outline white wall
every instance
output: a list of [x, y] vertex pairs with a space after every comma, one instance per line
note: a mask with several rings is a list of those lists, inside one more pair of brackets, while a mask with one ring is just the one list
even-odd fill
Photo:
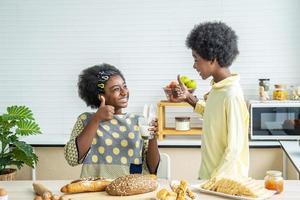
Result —
[[43, 138], [47, 138], [48, 142], [60, 135], [59, 141], [65, 141], [78, 115], [82, 112], [88, 110], [83, 102], [77, 97], [77, 77], [81, 70], [95, 64], [105, 62], [118, 66], [125, 74], [131, 93], [130, 103], [127, 112], [140, 112], [144, 103], [155, 103], [164, 98], [162, 87], [175, 78], [177, 74], [184, 74], [198, 80], [198, 88], [196, 94], [200, 96], [209, 89], [209, 81], [200, 80], [198, 76], [192, 68], [193, 61], [190, 50], [185, 47], [185, 38], [195, 24], [209, 20], [222, 20], [232, 27], [239, 36], [239, 43], [240, 55], [232, 67], [232, 71], [240, 73], [242, 78], [241, 82], [247, 98], [255, 98], [257, 93], [258, 78], [269, 77], [272, 83], [282, 83], [300, 85], [298, 60], [300, 53], [300, 0], [250, 0], [246, 1], [222, 0], [188, 0], [184, 1], [176, 0], [111, 0], [107, 1], [91, 0], [84, 1], [76, 0], [54, 0], [50, 1], [32, 0], [0, 0], [0, 108], [1, 114], [7, 105], [18, 104], [28, 105], [33, 111], [44, 133]]

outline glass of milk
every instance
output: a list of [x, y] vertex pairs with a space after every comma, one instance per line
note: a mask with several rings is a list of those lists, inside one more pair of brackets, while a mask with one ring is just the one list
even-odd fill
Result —
[[148, 140], [146, 139], [151, 139], [153, 136], [152, 131], [148, 130], [151, 128], [150, 123], [149, 124], [147, 119], [143, 117], [139, 117], [138, 120], [139, 130], [141, 135], [143, 139]]
[[144, 107], [143, 114], [143, 116], [139, 117], [138, 122], [140, 130], [141, 135], [143, 139], [151, 139], [155, 136], [154, 135], [153, 131], [148, 130], [152, 127], [151, 125], [152, 121], [156, 118], [156, 112], [154, 106], [152, 105], [148, 106], [147, 103]]

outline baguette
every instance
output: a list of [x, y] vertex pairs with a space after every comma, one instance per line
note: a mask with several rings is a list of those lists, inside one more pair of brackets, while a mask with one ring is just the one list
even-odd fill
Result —
[[90, 180], [91, 179], [83, 180], [77, 180], [70, 183], [62, 187], [60, 191], [64, 193], [73, 193], [92, 192], [97, 192], [104, 191], [105, 189], [111, 182], [110, 180], [106, 180], [101, 178], [102, 179], [98, 179]]
[[155, 175], [146, 175], [136, 174], [133, 174], [124, 176], [118, 178], [113, 181], [107, 186], [106, 191], [109, 195], [118, 196], [128, 196], [132, 195], [141, 194], [154, 191], [158, 186]]

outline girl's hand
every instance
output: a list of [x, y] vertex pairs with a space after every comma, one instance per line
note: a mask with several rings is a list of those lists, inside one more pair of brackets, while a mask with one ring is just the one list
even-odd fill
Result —
[[156, 118], [150, 122], [150, 126], [149, 131], [151, 131], [155, 139], [156, 137], [157, 139], [158, 133], [158, 119]]
[[95, 114], [96, 119], [100, 121], [107, 121], [112, 119], [115, 111], [114, 107], [109, 105], [105, 105], [105, 100], [104, 96], [101, 95], [100, 97], [101, 103], [96, 113]]

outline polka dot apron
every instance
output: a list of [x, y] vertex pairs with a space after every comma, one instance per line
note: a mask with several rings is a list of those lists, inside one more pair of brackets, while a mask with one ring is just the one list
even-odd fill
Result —
[[113, 119], [100, 123], [96, 135], [93, 139], [91, 147], [88, 153], [83, 162], [85, 164], [127, 165], [133, 164], [137, 165], [142, 164], [142, 152], [143, 144], [141, 136], [139, 132], [138, 119], [138, 115], [128, 114], [123, 115], [114, 115]]

